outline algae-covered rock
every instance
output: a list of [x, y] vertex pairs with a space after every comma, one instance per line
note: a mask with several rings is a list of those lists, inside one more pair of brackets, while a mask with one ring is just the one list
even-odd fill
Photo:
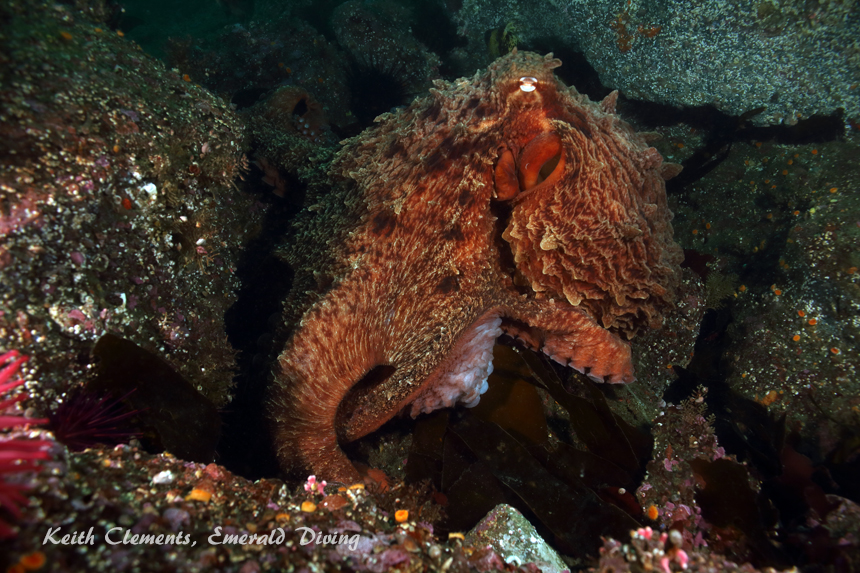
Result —
[[508, 563], [518, 567], [527, 563], [534, 563], [543, 571], [549, 573], [558, 573], [569, 570], [558, 554], [549, 546], [519, 511], [507, 504], [500, 504], [495, 508], [465, 536], [467, 545], [482, 547], [489, 545]]
[[241, 121], [225, 103], [142, 52], [140, 48], [83, 11], [60, 4], [33, 0], [4, 5], [0, 12], [4, 25], [0, 53], [0, 250], [0, 347], [15, 348], [32, 356], [30, 376], [41, 380], [35, 398], [50, 403], [88, 370], [92, 345], [103, 334], [113, 332], [158, 355], [218, 406], [226, 403], [233, 376], [234, 353], [224, 334], [223, 317], [239, 284], [234, 275], [239, 251], [260, 221], [253, 200], [232, 186], [244, 163]]

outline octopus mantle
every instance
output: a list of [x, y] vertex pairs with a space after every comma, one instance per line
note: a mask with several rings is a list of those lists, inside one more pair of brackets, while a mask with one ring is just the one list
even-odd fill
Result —
[[660, 154], [614, 114], [615, 92], [598, 105], [557, 81], [552, 71], [562, 63], [550, 56], [513, 52], [470, 79], [436, 83], [430, 95], [397, 112], [382, 115], [375, 126], [346, 142], [329, 168], [329, 190], [313, 200], [297, 221], [293, 243], [285, 255], [296, 271], [294, 286], [285, 307], [285, 320], [292, 333], [280, 357], [268, 407], [279, 458], [284, 470], [308, 469], [328, 479], [354, 483], [360, 477], [338, 445], [369, 434], [407, 406], [413, 415], [460, 402], [473, 406], [486, 388], [494, 339], [504, 332], [597, 380], [618, 383], [634, 381], [629, 340], [641, 327], [658, 327], [678, 281], [681, 252], [673, 240], [664, 182], [678, 167], [663, 163]]

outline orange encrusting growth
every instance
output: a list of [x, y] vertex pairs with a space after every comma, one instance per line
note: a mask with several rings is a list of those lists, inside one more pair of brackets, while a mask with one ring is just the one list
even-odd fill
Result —
[[654, 505], [652, 505], [648, 507], [647, 512], [647, 518], [653, 521], [656, 521], [659, 516], [659, 512], [658, 508]]
[[26, 571], [34, 571], [43, 567], [46, 562], [46, 555], [41, 551], [35, 551], [22, 556], [19, 561], [19, 564], [23, 566]]

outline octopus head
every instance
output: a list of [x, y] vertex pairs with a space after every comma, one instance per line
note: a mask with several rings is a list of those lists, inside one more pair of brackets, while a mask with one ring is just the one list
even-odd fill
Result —
[[498, 154], [494, 169], [496, 199], [512, 204], [503, 236], [513, 255], [519, 282], [526, 281], [537, 298], [557, 298], [586, 309], [600, 324], [630, 339], [642, 326], [660, 326], [663, 309], [672, 304], [672, 292], [680, 277], [681, 249], [672, 241], [671, 213], [667, 207], [661, 155], [615, 114], [615, 92], [598, 105], [556, 79], [552, 70], [561, 63], [550, 56], [522, 55], [496, 62], [494, 99], [500, 111]]

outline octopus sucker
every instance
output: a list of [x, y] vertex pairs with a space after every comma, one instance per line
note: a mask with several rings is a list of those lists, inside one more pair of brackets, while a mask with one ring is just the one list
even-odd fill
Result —
[[291, 245], [282, 252], [295, 271], [294, 286], [285, 303], [284, 327], [289, 336], [278, 361], [267, 407], [279, 460], [285, 471], [308, 471], [328, 480], [354, 482], [361, 477], [339, 446], [373, 432], [398, 413], [416, 416], [439, 408], [475, 405], [488, 385], [494, 340], [504, 334], [599, 382], [629, 383], [635, 380], [629, 339], [642, 329], [659, 327], [663, 312], [672, 306], [682, 252], [673, 240], [663, 178], [677, 174], [677, 167], [664, 165], [659, 154], [614, 113], [616, 93], [595, 104], [554, 77], [555, 57], [514, 51], [471, 78], [436, 82], [430, 93], [403, 110], [380, 116], [374, 126], [346, 141], [329, 166], [326, 189], [315, 189], [296, 221]]

